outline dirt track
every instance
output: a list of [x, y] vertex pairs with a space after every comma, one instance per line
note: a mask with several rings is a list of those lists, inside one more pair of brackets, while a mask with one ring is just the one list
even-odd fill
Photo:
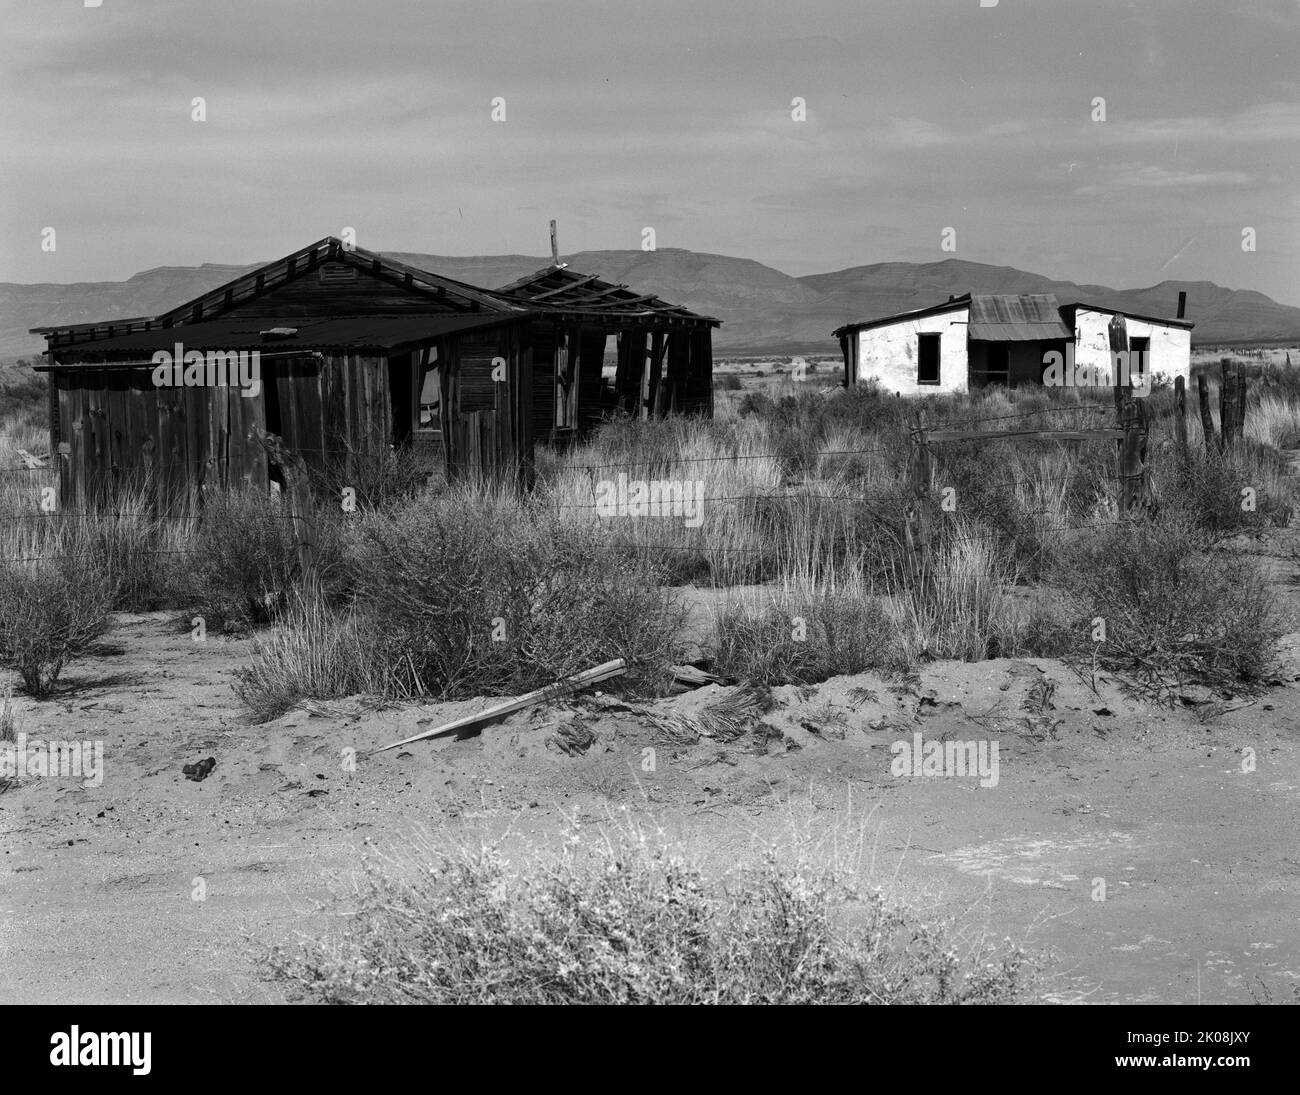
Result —
[[[908, 688], [867, 676], [835, 679], [813, 690], [782, 689], [766, 723], [780, 732], [759, 756], [750, 740], [672, 748], [638, 713], [595, 699], [522, 713], [476, 738], [382, 754], [345, 773], [339, 757], [412, 733], [419, 719], [453, 717], [481, 703], [367, 713], [344, 705], [330, 717], [298, 711], [268, 726], [247, 726], [230, 689], [230, 671], [249, 656], [249, 641], [193, 642], [163, 616], [121, 617], [102, 653], [73, 667], [63, 701], [20, 704], [20, 729], [34, 738], [104, 739], [106, 778], [91, 789], [72, 779], [33, 779], [0, 795], [0, 1000], [9, 1002], [277, 1000], [259, 979], [243, 935], [276, 940], [320, 925], [314, 902], [347, 889], [364, 855], [409, 851], [413, 839], [457, 843], [502, 836], [509, 852], [550, 840], [568, 812], [595, 823], [626, 807], [683, 839], [720, 870], [762, 845], [802, 839], [841, 859], [861, 841], [861, 869], [871, 882], [926, 909], [957, 915], [969, 931], [1012, 937], [1055, 956], [1047, 989], [1059, 1000], [1192, 1002], [1287, 998], [1300, 979], [1300, 719], [1297, 644], [1286, 642], [1287, 682], [1251, 705], [1203, 722], [1190, 710], [1170, 712], [1128, 702], [1112, 687], [1095, 695], [1059, 662], [1019, 661], [932, 665]], [[926, 739], [999, 740], [1000, 779], [994, 788], [970, 778], [894, 778], [889, 747], [919, 731]], [[575, 718], [598, 734], [586, 755], [568, 756], [546, 740]], [[212, 755], [218, 767], [203, 783], [184, 779], [182, 765]], [[704, 700], [697, 693], [654, 706], [660, 714]], [[1241, 772], [1242, 747], [1256, 750], [1257, 771]], [[1055, 683], [1048, 710], [1038, 703], [1044, 679]], [[641, 771], [646, 746], [656, 748], [655, 772]], [[1097, 878], [1105, 879], [1106, 901], [1092, 900]]]

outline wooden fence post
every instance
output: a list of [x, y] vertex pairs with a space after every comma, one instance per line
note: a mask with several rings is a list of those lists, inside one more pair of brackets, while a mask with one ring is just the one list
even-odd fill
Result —
[[284, 446], [282, 439], [274, 434], [269, 434], [259, 429], [255, 434], [266, 452], [270, 463], [279, 468], [285, 481], [285, 492], [290, 512], [291, 523], [296, 542], [300, 577], [305, 583], [315, 580], [314, 542], [315, 538], [310, 488], [306, 467], [301, 457]]
[[913, 429], [910, 434], [908, 478], [910, 499], [906, 513], [905, 533], [911, 581], [914, 589], [928, 585], [932, 575], [930, 555], [930, 490], [933, 471], [927, 435], [925, 415], [923, 410], [916, 415]]
[[1180, 459], [1185, 461], [1188, 457], [1188, 445], [1186, 411], [1186, 385], [1185, 378], [1180, 375], [1175, 380], [1174, 389], [1175, 411], [1175, 433]]
[[1125, 383], [1122, 364], [1127, 362], [1129, 344], [1125, 318], [1119, 314], [1114, 314], [1108, 325], [1108, 338], [1113, 376], [1113, 387], [1117, 428], [1124, 430], [1124, 437], [1117, 442], [1117, 495], [1118, 509], [1121, 516], [1127, 513], [1135, 498], [1135, 476], [1140, 475], [1141, 460], [1140, 453], [1141, 444], [1137, 420], [1140, 413], [1135, 407], [1130, 387]]
[[1221, 381], [1219, 393], [1220, 417], [1220, 451], [1224, 452], [1231, 448], [1237, 437], [1237, 423], [1236, 374], [1229, 371], [1229, 359], [1224, 357], [1221, 361]]
[[1238, 375], [1237, 382], [1237, 405], [1235, 419], [1238, 438], [1244, 442], [1247, 398], [1248, 381], [1246, 375]]
[[1202, 374], [1197, 377], [1199, 408], [1207, 455], [1212, 455], [1216, 450], [1215, 430], [1212, 417], [1207, 377]]
[[1117, 474], [1119, 482], [1119, 513], [1124, 515], [1137, 506], [1141, 498], [1143, 471], [1141, 456], [1141, 411], [1134, 401], [1126, 400], [1122, 408], [1120, 426], [1124, 431], [1124, 436], [1120, 443], [1120, 455]]

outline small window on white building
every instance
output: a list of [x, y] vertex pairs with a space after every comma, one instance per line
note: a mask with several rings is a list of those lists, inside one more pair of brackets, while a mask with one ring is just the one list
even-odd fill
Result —
[[938, 385], [940, 381], [940, 334], [936, 333], [931, 334], [923, 333], [918, 335], [918, 366], [917, 383], [921, 385]]
[[1140, 387], [1144, 386], [1145, 382], [1142, 378], [1150, 375], [1150, 337], [1134, 337], [1129, 339], [1129, 366], [1132, 385]]

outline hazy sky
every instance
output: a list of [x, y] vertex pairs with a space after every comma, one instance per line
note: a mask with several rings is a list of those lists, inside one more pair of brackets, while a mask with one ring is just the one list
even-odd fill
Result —
[[[746, 256], [798, 275], [888, 260], [938, 261], [943, 228], [956, 228], [956, 258], [1018, 267], [1071, 280], [1134, 288], [1167, 279], [1207, 279], [1300, 305], [1300, 5], [1294, 0], [1001, 0], [987, 8], [978, 0], [514, 0], [101, 0], [1, 0], [0, 280], [63, 282], [121, 278], [151, 266], [270, 260], [350, 224], [361, 247], [454, 254], [547, 253], [549, 217], [559, 219], [561, 251], [640, 247], [642, 227], [654, 227], [658, 245]], [[43, 227], [57, 229], [57, 251], [41, 251]], [[196, 96], [206, 99], [207, 121], [190, 120]], [[1256, 229], [1257, 251], [1242, 251], [1244, 227]], [[791, 120], [794, 97], [806, 100], [807, 121]], [[493, 98], [505, 98], [506, 121], [491, 120]], [[1106, 121], [1092, 121], [1094, 97], [1104, 97]]]

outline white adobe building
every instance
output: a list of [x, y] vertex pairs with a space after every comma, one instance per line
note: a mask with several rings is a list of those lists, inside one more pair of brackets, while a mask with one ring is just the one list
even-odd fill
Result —
[[1190, 381], [1190, 333], [1194, 324], [1184, 319], [1185, 294], [1179, 293], [1177, 318], [1164, 319], [1121, 312], [1081, 301], [1061, 306], [1053, 294], [967, 294], [931, 307], [843, 326], [835, 331], [844, 355], [846, 386], [875, 378], [884, 390], [909, 395], [964, 391], [990, 384], [1003, 384], [1011, 388], [1042, 384], [1048, 365], [1056, 361], [1087, 367], [1107, 384], [1112, 376], [1108, 326], [1114, 315], [1124, 315], [1131, 354], [1142, 353], [1142, 371], [1173, 380], [1179, 375]]

